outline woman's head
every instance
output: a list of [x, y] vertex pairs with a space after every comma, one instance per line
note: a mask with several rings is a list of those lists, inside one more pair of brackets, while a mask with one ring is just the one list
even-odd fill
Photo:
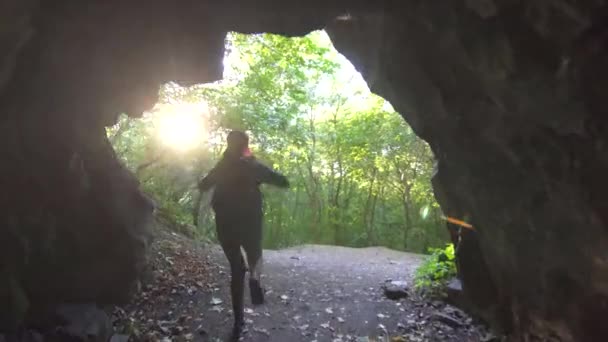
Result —
[[248, 149], [248, 145], [249, 139], [246, 133], [239, 131], [234, 130], [229, 133], [227, 137], [227, 148], [226, 152], [237, 155], [243, 155]]

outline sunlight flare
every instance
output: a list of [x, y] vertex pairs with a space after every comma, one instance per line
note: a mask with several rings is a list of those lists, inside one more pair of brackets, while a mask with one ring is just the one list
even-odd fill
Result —
[[193, 149], [202, 143], [207, 135], [203, 118], [205, 107], [203, 104], [183, 103], [178, 104], [167, 104], [162, 106], [159, 111], [158, 126], [158, 132], [161, 142], [165, 145], [173, 149], [180, 151], [185, 151]]

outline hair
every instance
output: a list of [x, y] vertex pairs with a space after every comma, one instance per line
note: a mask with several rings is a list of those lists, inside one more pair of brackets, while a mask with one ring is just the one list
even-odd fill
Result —
[[246, 133], [241, 131], [233, 130], [228, 134], [227, 139], [227, 146], [225, 154], [232, 154], [240, 156], [244, 149], [248, 147], [249, 139]]

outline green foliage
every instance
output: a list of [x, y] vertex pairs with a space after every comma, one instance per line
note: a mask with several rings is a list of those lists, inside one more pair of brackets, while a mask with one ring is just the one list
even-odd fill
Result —
[[455, 276], [456, 274], [455, 256], [454, 245], [450, 243], [444, 248], [430, 248], [429, 251], [430, 255], [428, 255], [422, 265], [416, 270], [415, 277], [415, 287], [416, 289], [432, 296], [442, 295], [447, 281]]
[[229, 34], [226, 41], [227, 51], [224, 80], [216, 83], [184, 88], [169, 83], [160, 91], [160, 105], [180, 103], [204, 103], [207, 109], [201, 111], [205, 124], [205, 140], [194, 150], [182, 151], [167, 148], [157, 136], [160, 109], [137, 120], [122, 118], [116, 126], [108, 130], [108, 135], [118, 154], [140, 179], [145, 190], [156, 198], [167, 217], [172, 217], [176, 225], [195, 224], [198, 234], [207, 237], [212, 236], [214, 229], [213, 214], [209, 206], [209, 193], [199, 197], [194, 185], [217, 161], [224, 146], [224, 137], [227, 130], [242, 129], [250, 133], [252, 149], [257, 157], [286, 175], [292, 186], [286, 191], [263, 187], [265, 203], [265, 248], [277, 248], [304, 243], [320, 243], [359, 247], [382, 245], [395, 249], [423, 252], [429, 247], [443, 245], [448, 238], [439, 208], [434, 199], [430, 183], [433, 166], [433, 155], [427, 144], [419, 139], [389, 103], [370, 92], [362, 78], [346, 60], [336, 52], [326, 34], [320, 30], [305, 37], [290, 38], [269, 34], [249, 35]]

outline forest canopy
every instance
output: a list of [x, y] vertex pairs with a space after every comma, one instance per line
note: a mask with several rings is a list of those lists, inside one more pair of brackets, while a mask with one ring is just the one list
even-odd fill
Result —
[[225, 134], [232, 129], [241, 129], [250, 135], [252, 152], [262, 161], [287, 176], [292, 186], [287, 191], [263, 186], [265, 205], [265, 248], [277, 248], [306, 243], [319, 243], [358, 247], [383, 245], [394, 249], [423, 252], [430, 247], [445, 246], [447, 235], [439, 207], [433, 196], [430, 181], [434, 159], [429, 146], [418, 137], [387, 101], [371, 93], [362, 77], [349, 62], [334, 49], [325, 31], [316, 31], [304, 37], [292, 38], [269, 34], [248, 35], [233, 33], [227, 35], [224, 77], [222, 81], [185, 88], [171, 83], [161, 89], [159, 103], [140, 119], [131, 119], [123, 115], [115, 126], [108, 128], [108, 136], [120, 158], [140, 179], [143, 189], [157, 201], [161, 217], [199, 236], [214, 239], [214, 222], [209, 204], [210, 194], [199, 195], [195, 185], [217, 161], [225, 145]]

